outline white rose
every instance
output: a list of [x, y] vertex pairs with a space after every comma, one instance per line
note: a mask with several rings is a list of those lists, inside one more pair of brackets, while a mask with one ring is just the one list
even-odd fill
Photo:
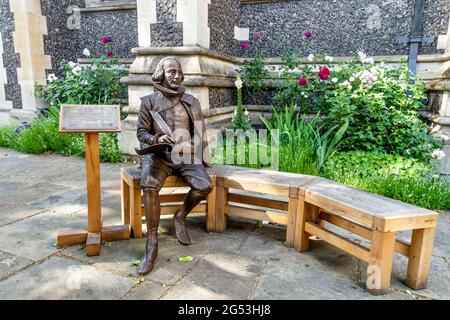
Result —
[[338, 81], [338, 79], [337, 78], [333, 78], [331, 81], [334, 83], [337, 83]]
[[444, 152], [441, 150], [440, 150], [437, 149], [432, 152], [432, 156], [430, 156], [434, 159], [441, 160], [446, 156]]
[[72, 70], [72, 71], [75, 75], [79, 75], [82, 70], [82, 69], [81, 67], [77, 65], [78, 66], [75, 66]]
[[249, 111], [247, 110], [243, 113], [247, 116], [249, 115]]
[[351, 76], [349, 79], [349, 82], [354, 82], [355, 81], [355, 77]]
[[365, 59], [366, 59], [367, 56], [364, 52], [360, 51], [359, 50], [358, 55], [360, 60], [363, 61]]
[[83, 55], [87, 57], [91, 57], [89, 56], [91, 55], [89, 50], [86, 48], [83, 50]]
[[49, 74], [47, 78], [47, 81], [50, 83], [58, 79], [55, 74]]
[[74, 68], [77, 64], [71, 61], [68, 62], [68, 63], [71, 68]]
[[332, 62], [333, 62], [334, 58], [330, 56], [325, 56], [325, 61]]
[[374, 64], [374, 59], [372, 58], [366, 58], [365, 60], [364, 58], [364, 63], [369, 64]]
[[310, 62], [314, 61], [315, 57], [314, 54], [310, 54], [307, 58], [309, 62], [310, 60]]

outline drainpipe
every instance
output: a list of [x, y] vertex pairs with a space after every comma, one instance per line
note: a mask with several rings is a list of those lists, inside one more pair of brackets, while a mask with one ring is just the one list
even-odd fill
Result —
[[425, 0], [416, 0], [412, 27], [409, 35], [407, 34], [400, 36], [395, 39], [395, 43], [406, 46], [409, 45], [408, 67], [410, 72], [410, 76], [414, 78], [416, 76], [417, 68], [417, 61], [420, 45], [432, 44], [434, 41], [434, 36], [426, 36], [422, 34], [423, 21], [425, 2]]

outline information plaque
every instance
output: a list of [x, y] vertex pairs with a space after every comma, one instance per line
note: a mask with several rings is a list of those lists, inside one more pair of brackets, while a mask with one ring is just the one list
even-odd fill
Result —
[[100, 168], [100, 159], [99, 138], [100, 132], [118, 132], [121, 130], [120, 125], [120, 105], [76, 105], [62, 104], [60, 110], [60, 122], [59, 131], [65, 133], [84, 133], [85, 141], [86, 174], [88, 209], [88, 221], [87, 230], [74, 229], [70, 230], [63, 230], [58, 233], [57, 240], [57, 246], [65, 246], [77, 244], [85, 244], [86, 252], [87, 256], [95, 256], [100, 254], [101, 248], [101, 241], [124, 240], [129, 240], [130, 231], [128, 225], [123, 225], [108, 227], [104, 227], [102, 222], [101, 205]]
[[74, 133], [89, 132], [117, 132], [121, 131], [120, 124], [120, 105], [82, 105], [62, 104], [60, 111], [60, 132], [70, 132]]

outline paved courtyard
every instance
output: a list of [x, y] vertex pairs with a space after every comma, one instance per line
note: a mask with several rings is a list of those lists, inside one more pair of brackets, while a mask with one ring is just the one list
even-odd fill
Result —
[[[162, 219], [159, 255], [154, 271], [144, 277], [138, 277], [132, 262], [141, 258], [145, 245], [145, 239], [103, 243], [101, 256], [88, 258], [81, 246], [57, 248], [55, 244], [58, 230], [64, 228], [85, 228], [87, 221], [84, 158], [64, 157], [52, 154], [35, 156], [0, 148], [0, 299], [291, 299], [450, 299], [450, 214], [444, 212], [440, 216], [436, 235], [428, 289], [414, 291], [402, 284], [408, 261], [402, 256], [395, 254], [391, 291], [385, 296], [372, 296], [364, 288], [366, 264], [319, 240], [313, 241], [309, 252], [301, 254], [284, 246], [285, 228], [267, 224], [257, 229], [254, 222], [233, 220], [224, 234], [206, 233], [203, 229], [204, 217], [189, 218], [189, 227], [194, 244], [187, 247], [178, 245], [171, 233], [170, 219]], [[102, 164], [102, 208], [105, 225], [120, 224], [120, 195], [119, 172], [121, 167], [134, 164]], [[192, 262], [179, 262], [176, 258], [188, 255], [194, 257]], [[362, 243], [366, 240], [352, 237]]]

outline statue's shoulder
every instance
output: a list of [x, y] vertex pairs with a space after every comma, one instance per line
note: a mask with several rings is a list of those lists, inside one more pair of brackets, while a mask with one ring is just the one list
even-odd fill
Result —
[[192, 106], [197, 105], [199, 106], [200, 104], [199, 100], [197, 98], [190, 94], [186, 93], [184, 93], [182, 97], [182, 100]]
[[145, 96], [141, 97], [140, 98], [143, 104], [150, 106], [154, 104], [155, 98], [157, 98], [159, 93], [158, 92], [154, 92]]

